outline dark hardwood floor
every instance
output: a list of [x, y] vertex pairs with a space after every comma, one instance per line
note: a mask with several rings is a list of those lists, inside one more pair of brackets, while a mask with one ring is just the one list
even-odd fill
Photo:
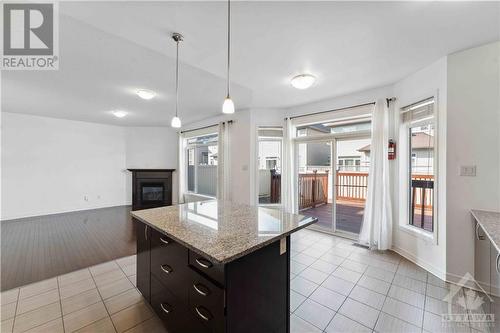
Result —
[[136, 250], [136, 243], [134, 227], [130, 217], [130, 206], [115, 207], [35, 217], [2, 221], [1, 226], [1, 291], [42, 280], [114, 259], [134, 254]]

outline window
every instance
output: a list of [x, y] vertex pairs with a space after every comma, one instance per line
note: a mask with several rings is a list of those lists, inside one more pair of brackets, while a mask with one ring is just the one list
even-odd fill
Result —
[[281, 185], [282, 151], [282, 142], [283, 132], [282, 128], [272, 128], [262, 127], [258, 129], [258, 133], [257, 180], [257, 186], [258, 200], [259, 204], [281, 204]]
[[435, 172], [434, 167], [435, 163], [435, 128], [434, 105], [434, 99], [432, 98], [411, 106], [409, 106], [403, 109], [402, 116], [402, 120], [405, 127], [407, 147], [407, 172], [408, 176], [407, 180], [408, 196], [409, 201], [408, 206], [408, 224], [429, 232], [434, 232], [434, 199], [436, 195], [435, 190]]
[[201, 136], [189, 138], [187, 140], [186, 156], [187, 160], [187, 188], [189, 192], [208, 196], [215, 197], [217, 192], [217, 164], [218, 142], [218, 134], [209, 134]]

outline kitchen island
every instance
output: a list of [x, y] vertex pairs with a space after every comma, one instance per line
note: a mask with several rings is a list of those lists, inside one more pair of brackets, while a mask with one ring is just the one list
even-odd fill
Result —
[[228, 332], [289, 332], [290, 277], [290, 234], [318, 221], [314, 218], [287, 213], [279, 209], [265, 208], [213, 200], [131, 212], [136, 227], [137, 237], [137, 287], [164, 323], [169, 333]]

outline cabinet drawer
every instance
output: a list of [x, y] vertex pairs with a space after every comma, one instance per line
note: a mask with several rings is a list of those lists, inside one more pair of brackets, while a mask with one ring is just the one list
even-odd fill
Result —
[[224, 285], [224, 265], [220, 264], [214, 264], [209, 260], [202, 256], [190, 250], [189, 253], [189, 264], [196, 269], [205, 274], [218, 283], [222, 286]]
[[[156, 232], [153, 231], [151, 249], [151, 273], [176, 296], [186, 303], [187, 303], [187, 288], [185, 281], [189, 278], [188, 274], [189, 270], [187, 263], [188, 254], [188, 250], [181, 245]], [[168, 240], [168, 243], [164, 243], [160, 239]]]
[[194, 316], [196, 316], [204, 325], [208, 327], [214, 332], [223, 332], [225, 324], [224, 307], [224, 290], [219, 287], [192, 269], [189, 282], [189, 306]]
[[151, 305], [160, 318], [163, 322], [169, 332], [174, 333], [196, 333], [209, 332], [209, 330], [197, 320], [194, 317], [183, 303], [179, 300], [152, 275], [151, 282]]

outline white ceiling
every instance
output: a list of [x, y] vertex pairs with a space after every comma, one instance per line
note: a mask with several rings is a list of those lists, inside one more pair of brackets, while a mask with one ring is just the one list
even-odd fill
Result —
[[[226, 3], [222, 2], [60, 2], [60, 69], [56, 71], [3, 71], [2, 76], [2, 111], [33, 114], [104, 123], [140, 126], [168, 125], [174, 111], [175, 44], [169, 37], [172, 32], [181, 32], [186, 38], [181, 44], [180, 117], [187, 123], [219, 114], [225, 93], [226, 58]], [[232, 96], [238, 109], [257, 107], [289, 107], [392, 83], [450, 53], [499, 39], [499, 2], [260, 2], [248, 1], [232, 3]], [[317, 84], [308, 90], [300, 91], [290, 87], [290, 78], [305, 71], [318, 76]], [[160, 94], [153, 100], [145, 101], [132, 94], [136, 88], [149, 88]], [[115, 109], [124, 109], [131, 114], [118, 120], [108, 112]]]

